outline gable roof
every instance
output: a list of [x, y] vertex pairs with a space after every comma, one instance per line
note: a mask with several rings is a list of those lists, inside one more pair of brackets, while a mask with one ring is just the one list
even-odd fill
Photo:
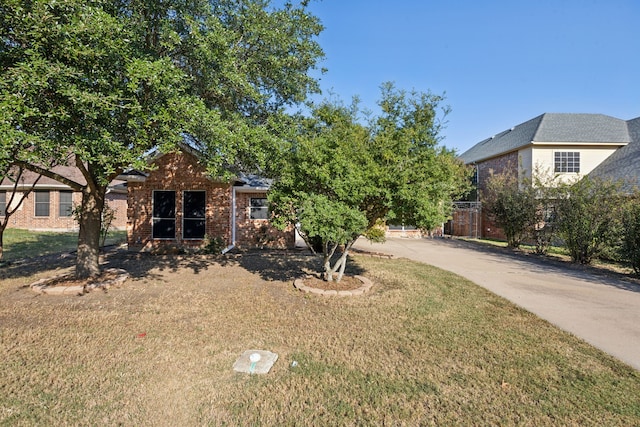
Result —
[[632, 138], [626, 121], [602, 114], [545, 113], [526, 122], [520, 124], [480, 142], [459, 156], [461, 160], [468, 164], [511, 152], [532, 144], [561, 143], [606, 144], [626, 145], [631, 142]]
[[632, 141], [627, 145], [619, 149], [606, 159], [591, 172], [589, 176], [623, 182], [623, 189], [627, 191], [631, 191], [635, 188], [640, 188], [640, 117], [627, 122]]

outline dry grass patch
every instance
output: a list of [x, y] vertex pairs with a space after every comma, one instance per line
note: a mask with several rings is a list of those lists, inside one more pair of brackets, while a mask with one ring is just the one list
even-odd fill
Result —
[[[83, 296], [37, 296], [22, 286], [53, 272], [30, 273], [16, 270], [0, 271], [0, 424], [13, 425], [89, 424], [160, 425], [420, 425], [428, 424], [635, 425], [640, 423], [640, 375], [635, 371], [572, 336], [451, 273], [408, 261], [355, 257], [356, 269], [376, 282], [372, 292], [358, 298], [332, 299], [301, 294], [291, 284], [309, 257], [268, 253], [237, 258], [168, 257], [121, 254], [108, 258], [109, 266], [125, 268], [133, 275], [122, 288]], [[250, 376], [233, 372], [232, 363], [245, 349], [261, 348], [278, 353], [280, 358], [267, 376]]]

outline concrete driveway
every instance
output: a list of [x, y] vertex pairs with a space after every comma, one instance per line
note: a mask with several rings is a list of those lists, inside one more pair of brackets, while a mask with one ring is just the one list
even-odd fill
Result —
[[583, 339], [598, 348], [640, 370], [640, 285], [609, 275], [595, 273], [580, 268], [520, 255], [515, 255], [463, 241], [447, 239], [414, 239], [392, 238], [381, 244], [373, 244], [361, 238], [353, 248], [362, 250], [385, 253], [426, 263], [456, 273], [501, 296], [561, 328]]

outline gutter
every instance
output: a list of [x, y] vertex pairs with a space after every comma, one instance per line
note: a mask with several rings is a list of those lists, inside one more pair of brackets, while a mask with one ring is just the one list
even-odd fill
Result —
[[221, 254], [225, 254], [231, 250], [235, 247], [236, 239], [236, 187], [232, 185], [232, 209], [231, 216], [232, 214], [231, 223], [231, 230], [232, 234], [231, 236], [232, 240], [231, 244], [226, 248], [222, 250]]

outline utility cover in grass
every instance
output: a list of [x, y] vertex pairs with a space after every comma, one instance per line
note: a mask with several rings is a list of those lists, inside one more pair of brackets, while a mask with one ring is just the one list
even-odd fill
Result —
[[263, 350], [247, 350], [237, 359], [233, 366], [233, 369], [238, 372], [253, 374], [267, 374], [279, 356], [275, 353]]

